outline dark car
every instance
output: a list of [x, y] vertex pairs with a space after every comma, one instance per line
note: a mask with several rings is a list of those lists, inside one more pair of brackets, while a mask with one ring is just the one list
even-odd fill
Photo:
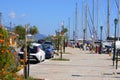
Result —
[[46, 41], [42, 44], [47, 44], [52, 45], [54, 44], [50, 41]]
[[55, 57], [54, 56], [54, 49], [52, 45], [48, 44], [43, 44], [43, 49], [45, 52], [45, 58], [47, 59]]

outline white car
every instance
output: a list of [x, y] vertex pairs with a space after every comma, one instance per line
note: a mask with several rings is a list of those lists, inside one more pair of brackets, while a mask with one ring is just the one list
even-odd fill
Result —
[[[45, 60], [45, 53], [42, 49], [42, 45], [37, 43], [32, 43], [31, 45], [27, 47], [27, 51], [29, 56], [29, 60], [31, 61], [35, 61], [40, 62]], [[25, 58], [23, 57], [24, 55], [24, 50], [25, 52], [24, 47], [22, 47], [19, 53], [18, 53], [21, 59]]]

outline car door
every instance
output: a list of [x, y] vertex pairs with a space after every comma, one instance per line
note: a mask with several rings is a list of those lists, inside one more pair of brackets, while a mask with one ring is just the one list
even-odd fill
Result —
[[43, 48], [41, 44], [39, 47], [40, 48], [40, 52], [42, 57], [42, 60], [45, 60], [45, 51], [44, 53]]

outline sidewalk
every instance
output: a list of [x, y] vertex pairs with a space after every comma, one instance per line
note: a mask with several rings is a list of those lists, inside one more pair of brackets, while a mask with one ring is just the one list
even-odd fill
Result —
[[45, 62], [33, 65], [30, 68], [30, 76], [37, 78], [41, 78], [47, 80], [120, 80], [120, 74], [112, 74], [115, 72], [120, 72], [120, 66], [119, 64], [117, 71], [112, 65], [112, 56], [110, 56], [107, 54], [90, 54], [90, 52], [88, 51], [81, 51], [80, 49], [76, 48], [68, 48], [70, 47], [66, 48], [66, 52], [72, 53], [70, 54], [64, 54], [63, 57], [71, 60], [69, 61], [60, 61], [46, 60]]

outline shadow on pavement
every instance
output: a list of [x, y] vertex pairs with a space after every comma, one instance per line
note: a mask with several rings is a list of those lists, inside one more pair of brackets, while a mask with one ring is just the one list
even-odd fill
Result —
[[30, 61], [30, 64], [37, 64], [39, 62], [35, 61]]

